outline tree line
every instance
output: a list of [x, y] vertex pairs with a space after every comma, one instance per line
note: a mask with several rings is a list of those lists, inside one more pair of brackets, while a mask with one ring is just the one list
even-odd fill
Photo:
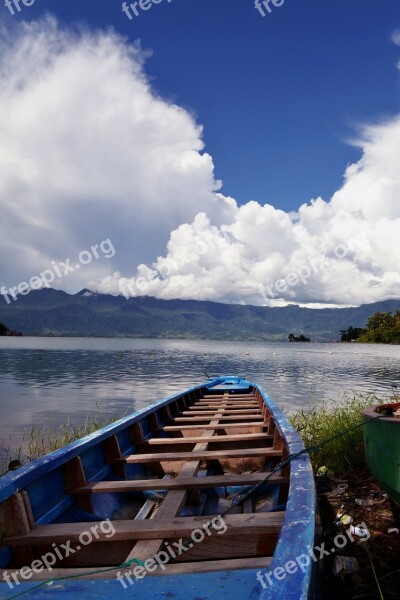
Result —
[[354, 340], [361, 343], [373, 343], [400, 344], [400, 309], [394, 315], [390, 312], [377, 312], [370, 317], [365, 328], [354, 328], [351, 326], [346, 330], [340, 330], [341, 341], [348, 342]]

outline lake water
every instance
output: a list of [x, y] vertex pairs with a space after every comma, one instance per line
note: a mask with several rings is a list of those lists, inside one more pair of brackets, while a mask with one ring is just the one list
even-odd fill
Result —
[[265, 387], [278, 404], [285, 409], [297, 409], [313, 403], [340, 398], [345, 392], [354, 391], [366, 392], [389, 397], [393, 392], [392, 384], [400, 386], [400, 346], [341, 344], [304, 344], [128, 339], [66, 338], [27, 338], [0, 338], [0, 437], [7, 446], [11, 435], [11, 447], [20, 442], [25, 430], [32, 426], [59, 425], [71, 419], [75, 422], [82, 422], [87, 414], [120, 415], [144, 407], [160, 398], [205, 380], [204, 372], [244, 375]]

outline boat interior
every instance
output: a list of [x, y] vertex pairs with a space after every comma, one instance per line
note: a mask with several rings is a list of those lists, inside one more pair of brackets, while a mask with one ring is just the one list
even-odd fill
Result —
[[[48, 553], [53, 553], [51, 577], [63, 577], [73, 574], [87, 579], [116, 577], [112, 570], [123, 564], [122, 573], [131, 572], [127, 564], [142, 564], [163, 552], [169, 552], [168, 563], [146, 574], [156, 576], [228, 570], [264, 568], [270, 564], [282, 526], [289, 489], [289, 467], [278, 470], [267, 482], [263, 482], [267, 474], [287, 456], [286, 444], [259, 390], [253, 387], [225, 386], [199, 387], [143, 412], [123, 426], [105, 428], [97, 442], [70, 449], [50, 469], [44, 458], [36, 468], [33, 462], [29, 482], [0, 504], [0, 567], [11, 571], [39, 560]], [[234, 500], [257, 484], [258, 488], [237, 506]], [[48, 578], [48, 572], [32, 573], [30, 581]], [[60, 549], [66, 545], [72, 550], [68, 554]]]

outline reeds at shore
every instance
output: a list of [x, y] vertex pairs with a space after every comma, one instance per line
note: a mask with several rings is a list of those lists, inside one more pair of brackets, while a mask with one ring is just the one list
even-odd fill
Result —
[[370, 394], [363, 394], [355, 393], [351, 395], [346, 393], [340, 400], [332, 402], [324, 402], [301, 410], [289, 416], [289, 419], [302, 438], [306, 447], [315, 446], [331, 438], [337, 437], [316, 451], [310, 453], [315, 472], [322, 467], [326, 467], [340, 476], [363, 470], [367, 467], [364, 449], [362, 421], [362, 411], [369, 406], [387, 401]]
[[116, 421], [124, 416], [115, 414], [107, 417], [103, 416], [99, 406], [97, 412], [92, 415], [87, 415], [83, 423], [75, 423], [70, 419], [65, 423], [57, 427], [43, 426], [45, 427], [32, 427], [25, 432], [22, 442], [18, 448], [13, 448], [12, 436], [6, 446], [0, 438], [0, 476], [8, 471], [9, 464], [13, 461], [19, 461], [24, 464], [31, 462], [43, 456], [61, 448], [94, 432]]
[[[347, 394], [336, 402], [325, 402], [308, 407], [289, 415], [289, 419], [302, 438], [306, 447], [318, 445], [327, 439], [352, 429], [349, 433], [334, 440], [322, 447], [319, 451], [310, 453], [315, 471], [324, 466], [341, 476], [366, 468], [362, 427], [354, 428], [362, 422], [361, 413], [364, 408], [383, 401], [375, 396], [356, 393], [352, 395]], [[56, 428], [47, 427], [39, 428], [33, 427], [26, 432], [21, 447], [12, 450], [12, 439], [6, 448], [0, 439], [0, 449], [2, 453], [0, 457], [0, 476], [6, 471], [10, 462], [16, 460], [27, 463], [69, 444], [121, 418], [123, 415], [114, 415], [110, 417], [103, 417], [99, 407], [96, 415], [88, 415], [83, 423], [77, 424], [70, 420]]]

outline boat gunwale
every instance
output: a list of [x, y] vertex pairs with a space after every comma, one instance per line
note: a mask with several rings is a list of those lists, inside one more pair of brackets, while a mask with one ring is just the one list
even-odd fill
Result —
[[[298, 556], [303, 555], [307, 552], [307, 547], [313, 547], [316, 539], [317, 519], [317, 498], [315, 486], [313, 469], [309, 455], [306, 453], [290, 462], [289, 492], [286, 507], [284, 520], [271, 564], [268, 569], [269, 574], [279, 568], [283, 568], [291, 560], [295, 561]], [[260, 600], [274, 600], [279, 597], [288, 600], [307, 600], [314, 592], [311, 587], [315, 564], [310, 560], [306, 573], [297, 571], [281, 580], [275, 578], [273, 587], [261, 590]], [[276, 424], [285, 442], [289, 456], [305, 450], [303, 440], [282, 411], [268, 394], [265, 389], [257, 384], [251, 384], [260, 392], [266, 406], [270, 409]], [[288, 548], [292, 548], [290, 556], [288, 560]], [[300, 507], [305, 511], [300, 518]], [[296, 586], [295, 579], [300, 583]], [[302, 544], [297, 545], [300, 539]]]
[[400, 418], [388, 415], [380, 414], [380, 409], [391, 408], [396, 408], [400, 409], [400, 402], [396, 402], [394, 403], [388, 403], [373, 405], [367, 408], [362, 411], [362, 415], [368, 419], [370, 419], [371, 424], [375, 418], [376, 421], [392, 422], [396, 422], [400, 425]]

